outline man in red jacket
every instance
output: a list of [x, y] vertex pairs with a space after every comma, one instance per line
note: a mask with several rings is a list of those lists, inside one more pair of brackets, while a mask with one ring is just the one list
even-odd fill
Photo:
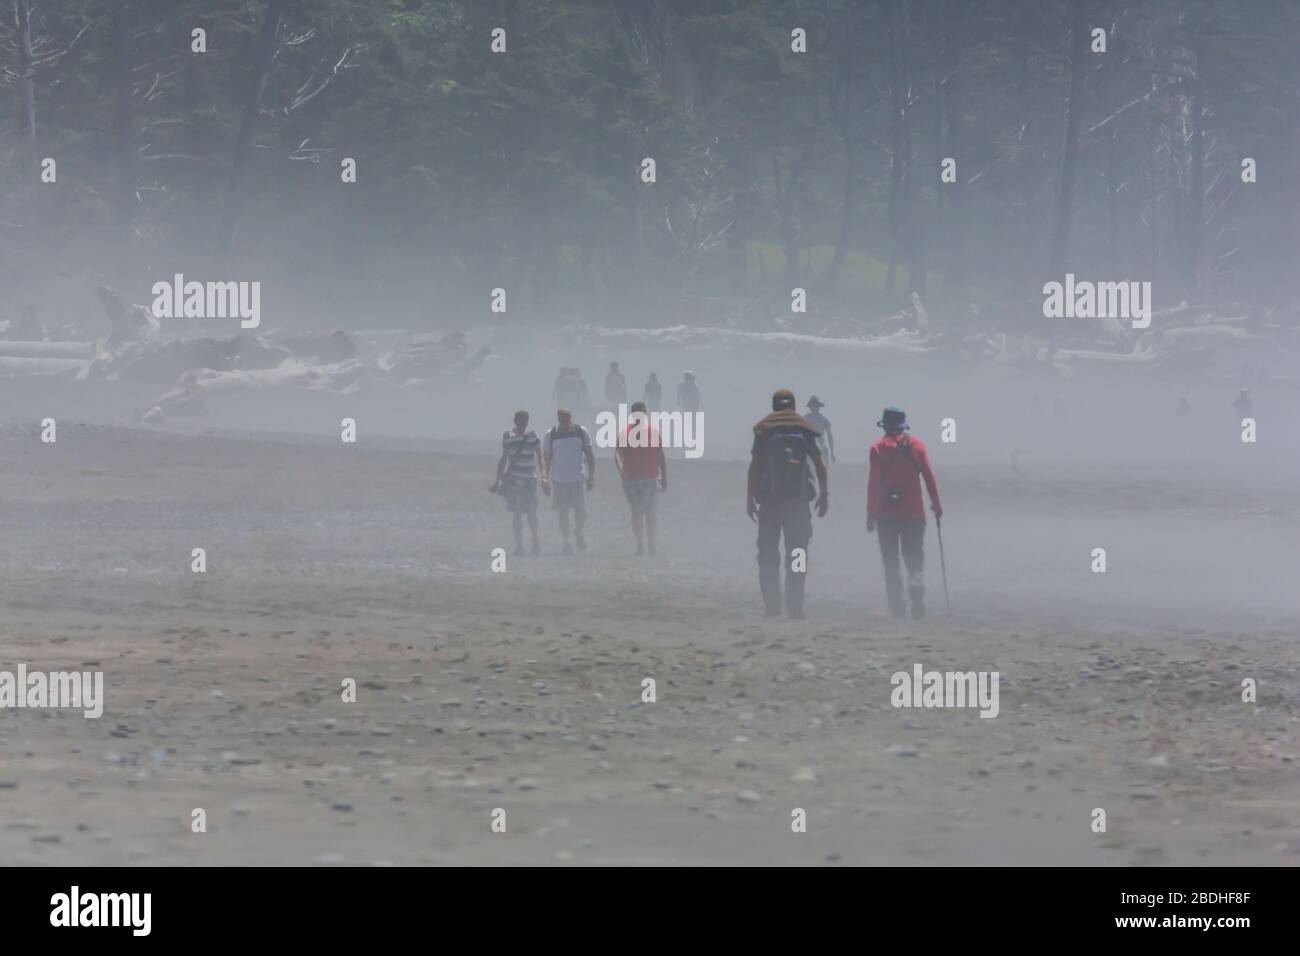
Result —
[[923, 550], [925, 518], [919, 479], [924, 478], [932, 510], [938, 520], [943, 513], [936, 480], [923, 442], [908, 435], [905, 412], [897, 407], [887, 407], [877, 425], [885, 430], [885, 436], [872, 445], [870, 451], [866, 526], [869, 533], [877, 530], [884, 566], [888, 604], [893, 617], [903, 617], [906, 610], [899, 564], [900, 552], [908, 574], [907, 590], [913, 618], [919, 619], [924, 616]]

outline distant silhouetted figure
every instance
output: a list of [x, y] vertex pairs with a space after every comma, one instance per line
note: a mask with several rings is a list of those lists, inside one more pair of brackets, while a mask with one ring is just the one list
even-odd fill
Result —
[[649, 412], [659, 411], [662, 406], [662, 385], [656, 373], [652, 371], [644, 387], [643, 399]]
[[696, 412], [702, 410], [702, 399], [699, 388], [696, 382], [695, 374], [691, 371], [685, 371], [682, 381], [677, 388], [677, 403], [680, 409], [685, 412]]
[[30, 341], [37, 341], [42, 340], [44, 336], [41, 324], [37, 318], [36, 309], [28, 303], [21, 310], [19, 318], [13, 324], [9, 333], [9, 338], [17, 340]]
[[620, 371], [618, 361], [610, 362], [609, 371], [604, 382], [604, 393], [610, 408], [616, 411], [620, 405], [627, 403], [628, 394], [626, 380]]
[[1251, 413], [1253, 409], [1253, 400], [1247, 395], [1247, 391], [1244, 387], [1232, 404], [1233, 408], [1240, 417], [1248, 417]]
[[820, 430], [819, 445], [831, 464], [835, 462], [834, 442], [829, 418], [820, 413], [825, 404], [818, 396], [814, 395], [808, 399], [807, 406], [810, 410], [806, 418]]
[[579, 368], [575, 366], [572, 370], [575, 382], [576, 403], [577, 407], [570, 409], [583, 420], [589, 420], [593, 406], [588, 386]]
[[570, 367], [560, 367], [552, 394], [552, 404], [556, 406], [567, 405], [570, 394], [572, 376]]
[[567, 367], [561, 369], [553, 391], [552, 402], [556, 407], [569, 409], [576, 419], [585, 420], [590, 409], [590, 396], [585, 382], [581, 377], [579, 369], [575, 367]]
[[1190, 403], [1186, 397], [1180, 397], [1175, 408], [1175, 415], [1180, 418], [1188, 417], [1192, 411]]

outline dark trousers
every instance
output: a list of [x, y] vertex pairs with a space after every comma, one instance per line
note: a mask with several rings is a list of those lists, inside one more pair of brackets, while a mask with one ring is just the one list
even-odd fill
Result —
[[791, 552], [797, 548], [803, 549], [805, 562], [812, 533], [811, 504], [804, 499], [784, 501], [760, 501], [758, 507], [758, 558], [760, 587], [766, 609], [770, 613], [780, 613], [782, 607], [781, 576], [782, 554], [781, 539], [784, 535], [785, 586], [784, 591], [786, 611], [795, 616], [803, 611], [805, 572], [791, 570]]
[[901, 615], [906, 611], [900, 565], [900, 553], [907, 572], [907, 589], [915, 613], [923, 610], [924, 585], [923, 581], [925, 518], [895, 518], [883, 517], [877, 520], [878, 538], [884, 565], [887, 599], [892, 614]]

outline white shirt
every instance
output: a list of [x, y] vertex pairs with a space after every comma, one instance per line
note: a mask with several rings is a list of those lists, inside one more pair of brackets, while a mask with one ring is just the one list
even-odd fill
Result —
[[544, 452], [551, 456], [550, 477], [553, 482], [573, 482], [582, 481], [585, 477], [585, 451], [591, 447], [591, 437], [583, 426], [574, 424], [568, 432], [561, 432], [557, 426], [547, 431], [544, 441]]

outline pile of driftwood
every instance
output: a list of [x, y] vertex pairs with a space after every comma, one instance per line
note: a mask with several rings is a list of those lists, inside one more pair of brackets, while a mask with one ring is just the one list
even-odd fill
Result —
[[314, 333], [255, 334], [246, 332], [225, 336], [166, 336], [169, 330], [145, 307], [126, 303], [110, 290], [102, 286], [96, 290], [108, 321], [107, 335], [99, 341], [56, 341], [26, 315], [17, 322], [0, 323], [0, 375], [52, 375], [84, 380], [143, 382], [168, 387], [138, 412], [140, 420], [152, 424], [172, 415], [205, 415], [204, 394], [226, 390], [288, 388], [351, 394], [371, 386], [406, 389], [463, 382], [488, 356], [487, 348], [472, 352], [464, 334], [416, 337], [374, 357], [360, 357], [353, 337], [342, 331]]
[[1189, 380], [1203, 376], [1216, 359], [1278, 370], [1280, 382], [1300, 364], [1300, 313], [1272, 313], [1229, 307], [1191, 307], [1187, 305], [1152, 313], [1149, 327], [1140, 330], [1116, 319], [1036, 319], [1020, 326], [1026, 331], [1011, 333], [997, 329], [997, 323], [976, 315], [962, 322], [936, 327], [914, 294], [912, 308], [873, 322], [860, 321], [858, 334], [843, 336], [810, 321], [796, 332], [788, 321], [778, 320], [761, 329], [726, 326], [674, 326], [666, 328], [615, 328], [585, 325], [566, 328], [573, 344], [612, 352], [655, 347], [719, 351], [738, 355], [772, 355], [774, 350], [815, 361], [842, 359], [869, 366], [975, 367], [986, 364], [1016, 368], [1064, 379], [1102, 375], [1146, 375]]
[[[915, 294], [908, 309], [874, 320], [809, 321], [796, 328], [789, 320], [771, 320], [760, 327], [678, 325], [662, 328], [567, 327], [564, 331], [572, 345], [617, 353], [649, 347], [730, 353], [737, 358], [787, 355], [817, 361], [844, 361], [867, 368], [898, 365], [970, 372], [988, 364], [1061, 378], [1148, 375], [1187, 380], [1204, 377], [1216, 360], [1254, 365], [1260, 378], [1272, 371], [1273, 381], [1293, 381], [1300, 366], [1300, 312], [1267, 312], [1249, 308], [1180, 306], [1151, 314], [1149, 327], [1138, 329], [1115, 319], [1044, 319], [1021, 323], [1018, 334], [1000, 330], [998, 322], [975, 313], [943, 325], [933, 321]], [[108, 321], [105, 338], [95, 341], [59, 340], [27, 313], [15, 321], [0, 322], [0, 376], [48, 375], [97, 380], [155, 383], [164, 390], [138, 413], [142, 421], [157, 422], [173, 414], [204, 414], [204, 394], [241, 389], [305, 389], [347, 394], [378, 388], [402, 390], [461, 384], [488, 358], [490, 348], [472, 350], [464, 333], [405, 337], [372, 357], [359, 356], [355, 340], [347, 332], [265, 334], [246, 332], [225, 336], [182, 336], [142, 306], [127, 304], [106, 287], [96, 290]], [[515, 339], [513, 346], [527, 350], [528, 343]]]

